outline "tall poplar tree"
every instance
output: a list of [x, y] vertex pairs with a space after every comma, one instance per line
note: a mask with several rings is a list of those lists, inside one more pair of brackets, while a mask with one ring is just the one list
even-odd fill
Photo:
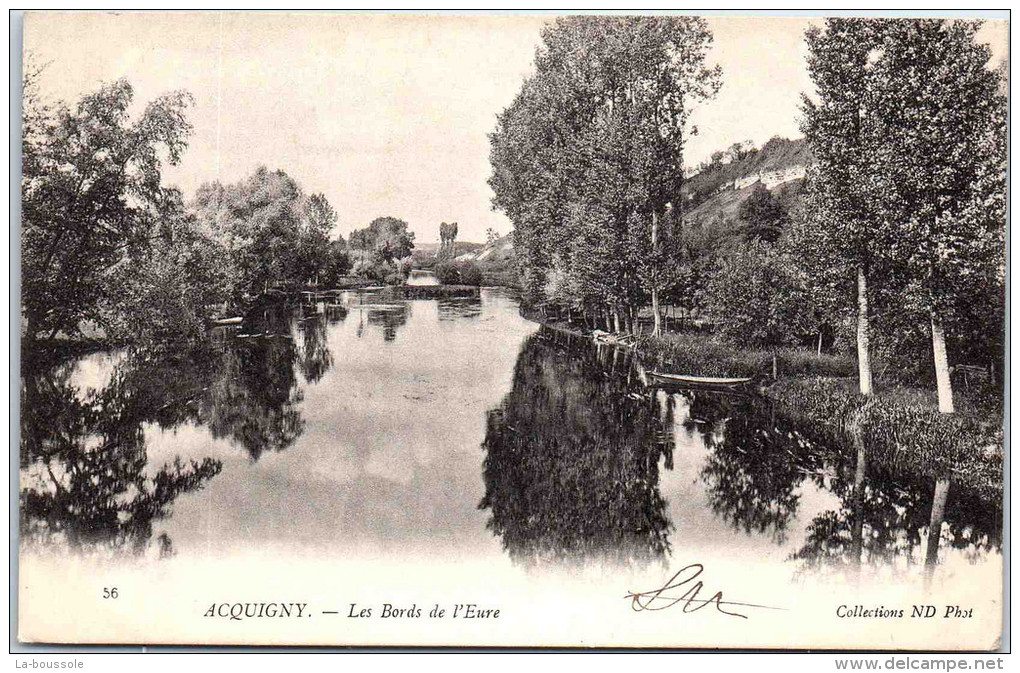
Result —
[[[683, 175], [683, 150], [691, 104], [716, 93], [721, 72], [706, 65], [705, 57], [712, 38], [703, 19], [695, 17], [567, 17], [546, 28], [536, 60], [536, 74], [527, 81], [513, 103], [499, 117], [497, 129], [491, 136], [493, 206], [505, 211], [515, 226], [515, 244], [528, 300], [544, 299], [548, 285], [561, 298], [565, 290], [574, 294], [574, 303], [612, 315], [615, 328], [632, 322], [636, 304], [650, 295], [654, 307], [667, 284], [670, 232], [665, 229], [667, 205], [677, 202]], [[656, 330], [660, 324], [660, 312], [655, 310]]]
[[842, 263], [855, 275], [857, 290], [857, 347], [860, 391], [864, 396], [873, 394], [870, 350], [869, 283], [881, 263], [879, 258], [890, 232], [890, 224], [877, 217], [875, 149], [878, 142], [878, 122], [871, 98], [872, 66], [883, 25], [882, 21], [852, 18], [832, 18], [826, 20], [824, 29], [812, 28], [807, 33], [808, 69], [816, 88], [815, 99], [804, 95], [802, 127], [815, 159], [815, 170], [811, 177], [814, 202], [822, 211], [834, 260]]

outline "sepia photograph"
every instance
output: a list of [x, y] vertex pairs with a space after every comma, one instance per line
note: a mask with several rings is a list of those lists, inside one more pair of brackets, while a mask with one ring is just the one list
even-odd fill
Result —
[[1009, 600], [1006, 453], [1009, 14], [846, 16], [735, 13], [259, 12], [28, 12], [23, 15], [21, 63], [12, 62], [12, 278], [12, 433], [12, 612], [18, 644], [408, 648], [563, 648], [991, 652], [1002, 649]]

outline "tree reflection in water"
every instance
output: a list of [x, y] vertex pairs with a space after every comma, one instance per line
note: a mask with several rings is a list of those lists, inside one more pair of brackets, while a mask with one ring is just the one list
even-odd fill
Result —
[[308, 383], [315, 383], [321, 380], [324, 375], [333, 367], [333, 357], [327, 342], [327, 325], [343, 319], [334, 317], [339, 316], [339, 312], [333, 312], [334, 319], [328, 321], [326, 315], [319, 315], [304, 317], [299, 323], [299, 329], [301, 336], [301, 345], [299, 359], [302, 374]]
[[512, 388], [499, 407], [489, 411], [483, 468], [485, 494], [479, 506], [492, 512], [487, 525], [515, 561], [528, 566], [550, 563], [584, 563], [594, 561], [642, 565], [664, 558], [670, 550], [665, 501], [659, 492], [659, 457], [673, 448], [662, 440], [657, 403], [641, 393], [638, 382], [606, 375], [590, 342], [578, 344], [567, 336], [544, 329], [526, 341], [516, 363]]
[[253, 462], [258, 460], [264, 452], [282, 450], [292, 445], [303, 431], [304, 423], [298, 407], [303, 398], [303, 392], [298, 386], [294, 367], [297, 361], [297, 351], [292, 338], [263, 338], [248, 340], [222, 352], [217, 372], [202, 403], [202, 420], [215, 438], [225, 438], [246, 451]]
[[[208, 344], [185, 350], [169, 348], [139, 348], [120, 353], [106, 384], [98, 391], [73, 385], [74, 361], [56, 365], [26, 358], [22, 365], [20, 531], [25, 543], [54, 543], [80, 550], [128, 550], [139, 554], [152, 547], [153, 522], [170, 515], [173, 502], [181, 495], [200, 488], [221, 471], [222, 463], [209, 457], [199, 461], [174, 460], [163, 466], [149, 465], [144, 427], [152, 424], [166, 431], [187, 424], [208, 426], [213, 437], [228, 439], [256, 461], [266, 451], [280, 451], [292, 445], [304, 430], [300, 407], [303, 396], [295, 369], [299, 366], [307, 381], [318, 381], [333, 364], [327, 342], [323, 315], [300, 323], [300, 350], [296, 345], [292, 309], [283, 304], [262, 306], [246, 318], [235, 337], [216, 332]], [[156, 539], [161, 555], [172, 553], [172, 541], [164, 535]]]
[[[850, 580], [862, 574], [914, 572], [924, 563], [927, 528], [940, 508], [932, 509], [935, 481], [889, 470], [868, 457], [865, 447], [821, 425], [794, 421], [778, 413], [766, 398], [705, 391], [643, 388], [631, 353], [544, 329], [526, 341], [517, 361], [511, 393], [488, 416], [483, 475], [486, 492], [479, 506], [492, 512], [488, 525], [514, 560], [526, 565], [601, 560], [630, 564], [665, 558], [670, 549], [670, 530], [684, 522], [670, 522], [659, 486], [659, 457], [664, 454], [666, 469], [672, 469], [673, 443], [684, 431], [694, 434], [707, 450], [698, 475], [713, 513], [738, 531], [788, 547], [798, 574], [846, 574]], [[962, 550], [972, 561], [1001, 549], [1001, 507], [954, 484], [942, 513], [941, 549]], [[835, 494], [840, 506], [802, 520], [799, 516], [807, 487]]]
[[395, 340], [398, 329], [406, 324], [410, 315], [410, 305], [406, 303], [398, 303], [367, 309], [367, 321], [369, 325], [382, 326], [384, 341], [390, 342]]
[[303, 431], [304, 422], [299, 410], [304, 392], [299, 388], [295, 368], [299, 356], [293, 333], [293, 314], [286, 304], [279, 302], [252, 312], [247, 316], [238, 337], [223, 350], [206, 394], [203, 398], [201, 419], [215, 438], [225, 438], [246, 451], [254, 463], [264, 452], [282, 450], [292, 445]]
[[451, 298], [441, 298], [437, 300], [438, 317], [440, 321], [452, 321], [464, 318], [478, 318], [481, 314], [481, 300], [480, 296], [471, 296], [473, 297]]
[[[769, 535], [780, 546], [786, 542], [791, 524], [796, 520], [803, 486], [806, 481], [839, 497], [841, 508], [824, 511], [805, 525], [805, 543], [790, 556], [800, 564], [799, 573], [834, 574], [853, 580], [862, 576], [862, 567], [898, 574], [910, 572], [926, 560], [922, 540], [927, 538], [936, 481], [887, 469], [868, 457], [866, 437], [842, 437], [819, 425], [796, 423], [776, 413], [767, 400], [713, 393], [684, 392], [690, 404], [688, 426], [698, 430], [709, 451], [701, 476], [714, 513], [745, 533]], [[972, 492], [954, 485], [944, 509], [941, 536], [942, 547], [964, 550], [972, 560], [1001, 548], [1001, 508]]]
[[714, 513], [734, 527], [747, 533], [769, 535], [778, 545], [786, 542], [788, 525], [796, 516], [800, 500], [799, 487], [808, 475], [825, 471], [825, 455], [818, 450], [806, 451], [807, 441], [797, 430], [776, 425], [771, 414], [748, 396], [709, 392], [687, 392], [691, 400], [690, 422], [702, 433], [702, 438], [710, 452], [701, 473], [701, 478]]
[[[23, 361], [21, 400], [21, 440], [20, 535], [25, 544], [63, 544], [75, 550], [144, 553], [151, 545], [153, 522], [168, 516], [177, 496], [197, 489], [219, 472], [222, 464], [210, 458], [185, 462], [177, 459], [158, 468], [148, 466], [143, 423], [171, 426], [196, 418], [194, 402], [207, 362], [202, 358], [138, 352], [128, 355], [116, 368], [107, 387], [83, 392], [71, 383], [72, 363], [52, 367]], [[172, 542], [164, 533], [157, 540], [161, 556], [172, 553]], [[171, 359], [171, 368], [161, 365]]]
[[[856, 457], [850, 453], [830, 483], [830, 489], [841, 499], [841, 508], [817, 515], [808, 526], [805, 544], [791, 556], [802, 564], [800, 572], [831, 574], [850, 579], [863, 578], [862, 567], [904, 577], [917, 571], [926, 560], [922, 540], [928, 537], [936, 480], [887, 470], [862, 452]], [[1001, 508], [970, 491], [954, 484], [945, 503], [941, 529], [937, 532], [942, 550], [960, 550], [972, 562], [1001, 549]], [[858, 460], [865, 460], [864, 469], [858, 470]], [[937, 554], [939, 544], [932, 547]]]

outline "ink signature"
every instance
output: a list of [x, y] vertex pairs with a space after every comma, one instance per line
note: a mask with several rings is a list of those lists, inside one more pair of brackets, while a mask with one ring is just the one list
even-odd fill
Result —
[[718, 591], [709, 598], [698, 598], [704, 587], [701, 581], [693, 582], [705, 570], [701, 563], [693, 563], [686, 566], [676, 573], [660, 588], [650, 591], [636, 593], [631, 591], [623, 598], [631, 600], [631, 606], [634, 611], [656, 611], [670, 608], [678, 604], [682, 604], [682, 613], [694, 613], [713, 603], [717, 611], [726, 615], [747, 619], [747, 615], [737, 610], [743, 608], [754, 608], [774, 610], [783, 610], [784, 608], [741, 602], [724, 600], [722, 591]]

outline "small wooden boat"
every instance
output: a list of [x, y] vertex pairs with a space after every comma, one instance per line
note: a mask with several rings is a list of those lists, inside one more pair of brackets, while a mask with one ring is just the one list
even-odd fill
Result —
[[211, 321], [211, 324], [215, 326], [232, 325], [240, 324], [244, 321], [242, 317], [232, 317], [230, 318], [215, 319]]
[[680, 386], [692, 386], [726, 388], [742, 387], [752, 382], [753, 378], [721, 377], [713, 377], [671, 374], [656, 372], [648, 372], [647, 377], [652, 381], [662, 384], [668, 384]]
[[590, 334], [596, 342], [632, 348], [635, 347], [636, 339], [633, 335], [627, 334], [618, 335], [599, 330], [595, 330]]

